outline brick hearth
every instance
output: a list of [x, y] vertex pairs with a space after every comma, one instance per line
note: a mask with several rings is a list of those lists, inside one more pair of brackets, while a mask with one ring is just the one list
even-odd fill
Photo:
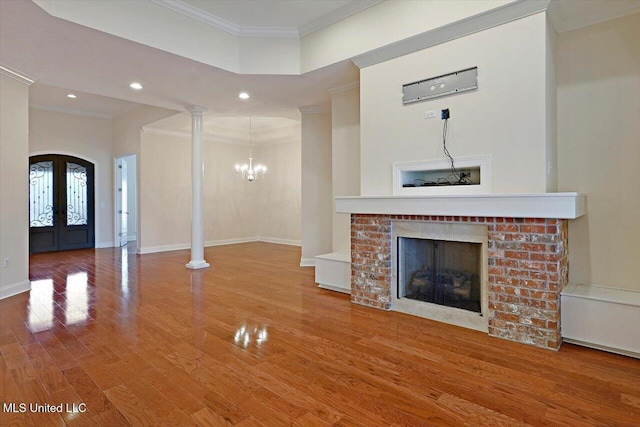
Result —
[[567, 253], [568, 225], [566, 219], [514, 218], [496, 217], [395, 215], [351, 214], [351, 248], [352, 270], [351, 297], [352, 302], [380, 309], [391, 310], [392, 275], [391, 242], [393, 220], [451, 223], [473, 223], [487, 226], [488, 236], [488, 257], [489, 301], [488, 327], [490, 335], [557, 351], [561, 344], [560, 307], [560, 293], [568, 279], [568, 262]]

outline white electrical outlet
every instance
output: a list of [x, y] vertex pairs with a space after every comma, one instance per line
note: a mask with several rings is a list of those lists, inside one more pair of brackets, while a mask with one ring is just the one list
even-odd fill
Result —
[[437, 113], [436, 110], [425, 111], [425, 119], [435, 118], [437, 117]]
[[4, 258], [3, 263], [3, 268], [8, 268], [10, 264], [10, 259], [8, 258]]

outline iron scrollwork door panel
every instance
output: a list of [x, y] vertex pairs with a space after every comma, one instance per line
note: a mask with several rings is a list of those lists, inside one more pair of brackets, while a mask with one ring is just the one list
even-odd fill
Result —
[[55, 225], [56, 217], [55, 193], [56, 179], [54, 171], [54, 161], [51, 159], [45, 159], [37, 160], [45, 156], [32, 157], [30, 162], [29, 179], [29, 209], [30, 239], [30, 252], [41, 252], [58, 250], [58, 233]]
[[30, 253], [94, 247], [94, 166], [89, 162], [75, 157], [58, 155], [31, 156], [30, 165]]

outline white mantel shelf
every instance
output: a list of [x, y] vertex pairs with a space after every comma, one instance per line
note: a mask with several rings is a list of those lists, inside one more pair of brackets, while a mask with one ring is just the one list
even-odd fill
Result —
[[566, 219], [576, 219], [586, 213], [586, 195], [573, 192], [563, 193], [507, 194], [455, 195], [421, 196], [362, 196], [356, 197], [348, 196], [336, 197], [336, 213], [369, 214], [412, 215], [465, 216]]

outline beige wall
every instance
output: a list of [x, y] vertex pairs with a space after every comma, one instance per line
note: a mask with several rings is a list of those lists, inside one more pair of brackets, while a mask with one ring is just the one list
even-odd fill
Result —
[[512, 2], [514, 0], [403, 0], [401, 1], [384, 1], [359, 13], [353, 15], [303, 37], [301, 41], [301, 68], [303, 73], [332, 64], [381, 47], [452, 23]]
[[113, 246], [113, 168], [112, 145], [112, 124], [110, 119], [99, 118], [41, 110], [32, 108], [30, 112], [29, 131], [29, 155], [50, 153], [57, 154], [66, 154], [82, 158], [95, 164], [95, 241], [96, 247], [108, 247]]
[[[298, 136], [294, 141], [257, 147], [255, 151], [255, 160], [267, 166], [268, 172], [264, 180], [256, 183], [259, 218], [259, 228], [258, 233], [261, 238], [270, 241], [301, 245], [301, 153], [300, 134], [298, 129]], [[244, 158], [248, 154], [245, 147]], [[236, 162], [241, 161], [243, 157], [239, 157]]]
[[[360, 89], [356, 88], [332, 94], [332, 191], [333, 197], [340, 196], [360, 196]], [[350, 215], [335, 213], [335, 198], [333, 204], [333, 228], [332, 251], [347, 254], [351, 254]]]
[[[0, 241], [0, 299], [30, 289], [28, 265], [29, 246], [28, 180], [29, 117], [28, 104], [28, 85], [0, 74]], [[4, 259], [8, 259], [8, 266], [4, 267]]]
[[117, 158], [134, 154], [138, 154], [140, 150], [140, 135], [141, 127], [157, 121], [180, 113], [180, 112], [163, 108], [144, 105], [113, 119], [113, 156]]
[[[544, 12], [513, 22], [362, 69], [361, 74], [361, 193], [365, 195], [392, 195], [392, 162], [427, 160], [446, 160], [442, 146], [442, 122], [439, 118], [424, 120], [425, 111], [449, 108], [451, 113], [447, 146], [453, 157], [492, 155], [492, 193], [530, 193], [545, 192], [547, 188], [546, 159], [547, 118], [545, 109], [547, 94], [545, 59], [546, 31], [546, 18]], [[408, 105], [401, 105], [401, 92], [403, 84], [464, 69], [478, 65], [479, 90]]]
[[[205, 137], [203, 153], [205, 168], [203, 186], [203, 198], [205, 245], [257, 240], [263, 238], [277, 242], [299, 244], [300, 238], [300, 143], [275, 144], [254, 148], [254, 159], [267, 165], [269, 171], [265, 179], [249, 183], [238, 178], [233, 168], [235, 164], [248, 162], [249, 145], [213, 142]], [[145, 129], [142, 133], [138, 175], [140, 183], [139, 192], [139, 247], [143, 253], [190, 247], [191, 230], [190, 226], [191, 194], [191, 142], [190, 138]]]
[[570, 223], [569, 232], [570, 282], [640, 291], [640, 175], [637, 170], [640, 163], [640, 13], [630, 16], [564, 33], [558, 34], [558, 147], [559, 191], [583, 191], [587, 196], [587, 215]]
[[330, 113], [302, 112], [301, 134], [302, 146], [301, 156], [302, 172], [302, 190], [301, 209], [302, 215], [302, 265], [313, 265], [315, 256], [332, 252], [332, 225], [333, 211], [332, 194], [331, 119]]

